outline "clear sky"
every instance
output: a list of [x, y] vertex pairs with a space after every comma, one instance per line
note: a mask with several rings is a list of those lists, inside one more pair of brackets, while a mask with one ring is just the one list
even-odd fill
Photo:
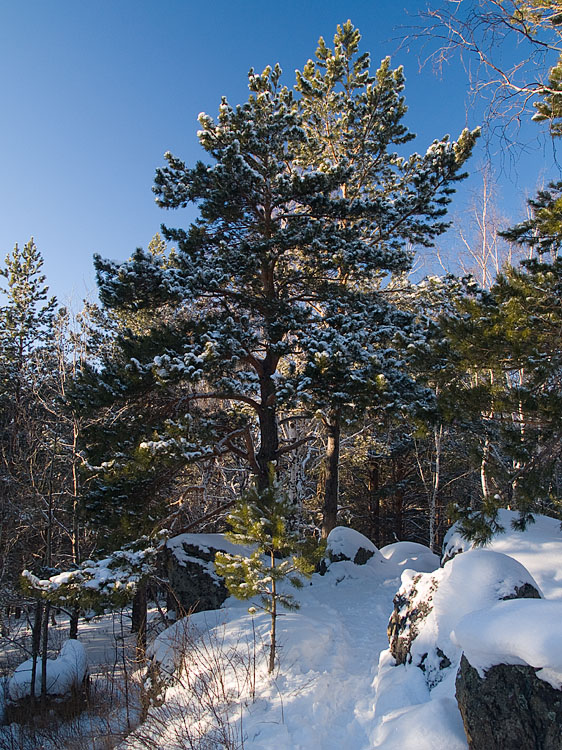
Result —
[[[3, 259], [17, 241], [21, 246], [33, 235], [43, 256], [49, 285], [60, 301], [78, 306], [83, 296], [96, 294], [91, 255], [96, 252], [105, 257], [125, 260], [137, 246], [146, 246], [163, 221], [172, 226], [186, 224], [187, 217], [164, 212], [155, 205], [151, 188], [155, 170], [168, 149], [191, 165], [201, 156], [196, 137], [198, 112], [216, 114], [222, 94], [234, 105], [247, 99], [247, 70], [279, 62], [285, 73], [285, 84], [293, 85], [295, 71], [313, 56], [320, 34], [331, 42], [337, 24], [349, 18], [363, 33], [362, 48], [371, 52], [373, 67], [387, 54], [406, 68], [407, 125], [419, 135], [412, 148], [423, 152], [434, 138], [478, 125], [478, 111], [465, 112], [466, 77], [459, 64], [450, 66], [440, 80], [428, 70], [419, 71], [417, 55], [397, 50], [400, 25], [409, 23], [424, 3], [402, 0], [279, 0], [275, 3], [237, 0], [5, 0], [0, 3], [0, 255]], [[532, 193], [542, 170], [554, 161], [548, 147], [529, 156], [519, 171], [517, 184], [503, 176], [504, 212], [519, 217], [525, 191]], [[463, 211], [470, 184], [460, 191], [451, 211]], [[484, 156], [475, 155], [470, 166], [475, 169]]]

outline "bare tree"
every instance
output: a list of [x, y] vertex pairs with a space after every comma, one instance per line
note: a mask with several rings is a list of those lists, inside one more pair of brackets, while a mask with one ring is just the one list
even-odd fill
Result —
[[[498, 209], [497, 198], [497, 187], [491, 167], [487, 163], [481, 171], [482, 179], [481, 187], [473, 192], [468, 208], [461, 216], [453, 217], [453, 224], [447, 248], [437, 246], [435, 255], [440, 268], [446, 272], [459, 272], [465, 275], [470, 274], [474, 277], [481, 287], [489, 289], [498, 274], [505, 265], [513, 265], [522, 259], [523, 253], [521, 247], [508, 242], [499, 235], [500, 230], [507, 225], [507, 220]], [[450, 249], [454, 242], [453, 253]]]
[[537, 121], [547, 121], [552, 135], [559, 135], [558, 114], [562, 92], [558, 78], [562, 71], [562, 3], [558, 0], [444, 0], [438, 5], [432, 5], [418, 14], [419, 23], [409, 28], [403, 43], [422, 44], [420, 59], [422, 65], [430, 65], [439, 72], [456, 57], [461, 59], [470, 81], [470, 91], [473, 97], [484, 99], [486, 103], [485, 118], [488, 137], [497, 136], [509, 151], [515, 145], [514, 137], [522, 121], [530, 117]]

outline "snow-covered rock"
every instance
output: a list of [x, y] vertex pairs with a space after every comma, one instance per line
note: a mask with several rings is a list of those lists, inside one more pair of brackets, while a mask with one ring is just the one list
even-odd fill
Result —
[[440, 567], [440, 558], [426, 546], [415, 542], [397, 542], [388, 545], [380, 549], [380, 553], [388, 562], [402, 566], [405, 564], [407, 568], [412, 568], [419, 572], [432, 572]]
[[164, 560], [172, 596], [170, 604], [177, 614], [182, 615], [195, 611], [219, 609], [229, 595], [223, 580], [215, 571], [214, 559], [217, 551], [222, 551], [234, 554], [252, 554], [250, 549], [230, 542], [221, 534], [190, 534], [186, 533], [171, 538], [166, 542]]
[[[531, 574], [540, 587], [545, 597], [549, 599], [562, 599], [562, 532], [559, 520], [538, 514], [534, 515], [534, 523], [530, 523], [524, 531], [514, 529], [511, 523], [520, 517], [518, 513], [504, 509], [500, 509], [496, 520], [505, 531], [495, 535], [486, 546], [487, 549], [509, 555], [521, 563]], [[473, 544], [461, 537], [458, 524], [454, 524], [445, 537], [443, 548], [443, 561], [448, 560], [456, 554], [473, 548]]]
[[398, 664], [413, 664], [424, 671], [428, 684], [432, 688], [442, 679], [444, 670], [450, 667], [457, 667], [461, 653], [459, 645], [451, 640], [450, 634], [465, 614], [491, 606], [500, 600], [527, 597], [541, 597], [540, 590], [533, 578], [520, 563], [505, 555], [487, 550], [477, 549], [456, 557], [434, 573], [417, 573], [405, 570], [402, 576], [402, 584], [394, 600], [394, 611], [389, 622], [388, 631], [391, 652]]
[[470, 748], [485, 750], [491, 747], [527, 747], [562, 748], [562, 632], [559, 625], [562, 620], [562, 602], [523, 599], [499, 602], [489, 609], [475, 611], [464, 616], [454, 629], [451, 639], [464, 651], [456, 680], [456, 694]]
[[[69, 694], [73, 689], [77, 689], [85, 679], [87, 671], [87, 661], [84, 646], [77, 640], [68, 640], [62, 648], [58, 656], [54, 659], [47, 659], [47, 676], [46, 687], [48, 696], [64, 696]], [[31, 695], [32, 659], [29, 659], [18, 666], [8, 683], [8, 696], [12, 702]], [[39, 695], [41, 691], [41, 661], [38, 659], [35, 680], [35, 696]]]
[[452, 640], [463, 650], [471, 665], [476, 668], [481, 676], [491, 667], [498, 664], [525, 665], [538, 669], [537, 677], [548, 682], [557, 689], [562, 689], [562, 631], [560, 625], [562, 621], [562, 603], [557, 601], [520, 599], [499, 602], [490, 608], [474, 611], [464, 616], [457, 624], [451, 635]]
[[457, 624], [451, 638], [464, 652], [456, 681], [456, 694], [470, 749], [485, 750], [492, 747], [513, 748], [527, 747], [562, 748], [562, 632], [559, 625], [562, 620], [562, 603], [544, 600], [513, 600], [500, 602], [489, 609], [476, 611], [467, 615]]
[[[384, 563], [384, 559], [375, 545], [365, 536], [354, 529], [337, 526], [328, 534], [325, 557], [320, 564], [319, 571], [323, 576], [332, 565], [337, 563], [363, 565], [372, 561]], [[338, 565], [338, 574], [345, 575], [345, 569]]]
[[328, 536], [327, 541], [327, 555], [332, 562], [351, 561], [359, 565], [364, 564], [371, 558], [377, 555], [378, 551], [376, 547], [369, 539], [359, 532], [350, 528], [340, 526], [333, 529]]

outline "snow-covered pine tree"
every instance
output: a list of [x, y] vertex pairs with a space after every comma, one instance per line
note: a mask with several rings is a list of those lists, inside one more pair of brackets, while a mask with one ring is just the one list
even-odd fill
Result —
[[342, 423], [368, 408], [379, 409], [392, 405], [395, 412], [406, 406], [427, 409], [431, 394], [410, 377], [409, 354], [424, 345], [425, 328], [417, 315], [401, 305], [396, 289], [389, 291], [388, 278], [411, 269], [414, 245], [427, 246], [450, 225], [443, 220], [455, 183], [467, 176], [460, 172], [474, 145], [478, 131], [464, 131], [455, 144], [446, 137], [432, 143], [424, 155], [399, 156], [396, 151], [415, 137], [402, 122], [407, 109], [402, 94], [404, 87], [403, 68], [391, 69], [389, 57], [385, 59], [372, 77], [369, 53], [359, 54], [360, 33], [349, 20], [336, 30], [333, 50], [320, 38], [314, 61], [309, 59], [302, 72], [297, 71], [297, 89], [300, 93], [299, 109], [307, 138], [300, 153], [301, 162], [308, 167], [334, 170], [347, 166], [335, 194], [349, 207], [344, 222], [355, 227], [363, 240], [361, 255], [347, 249], [334, 258], [332, 296], [319, 313], [317, 327], [303, 349], [309, 399], [320, 411], [327, 435], [326, 471], [322, 533], [326, 536], [336, 524], [338, 501], [338, 475], [339, 445]]
[[[291, 92], [280, 84], [280, 67], [249, 76], [250, 98], [235, 109], [223, 99], [217, 121], [202, 113], [199, 138], [212, 163], [189, 166], [167, 153], [167, 166], [156, 171], [155, 190], [159, 205], [170, 210], [195, 202], [201, 216], [188, 230], [164, 228], [164, 236], [178, 245], [173, 265], [140, 250], [124, 265], [95, 258], [103, 305], [115, 310], [136, 311], [174, 306], [174, 315], [163, 326], [155, 313], [153, 329], [145, 336], [124, 338], [119, 369], [108, 362], [97, 376], [99, 393], [110, 402], [121, 403], [136, 391], [148, 401], [164, 402], [168, 409], [149, 411], [126, 428], [126, 441], [112, 457], [114, 474], [144, 481], [161, 466], [172, 472], [193, 460], [230, 451], [246, 461], [262, 489], [268, 486], [268, 466], [295, 448], [296, 443], [279, 445], [278, 410], [291, 408], [305, 389], [294, 382], [298, 363], [316, 337], [328, 328], [327, 305], [341, 318], [367, 308], [376, 275], [406, 269], [410, 262], [408, 241], [428, 242], [445, 227], [440, 218], [460, 168], [470, 153], [476, 134], [464, 133], [457, 143], [435, 142], [425, 155], [402, 160], [386, 150], [393, 137], [381, 137], [372, 170], [378, 162], [383, 189], [351, 195], [341, 187], [353, 183], [353, 170], [361, 168], [342, 155], [333, 164], [312, 162], [308, 155], [323, 146], [311, 142], [317, 137]], [[376, 130], [387, 128], [386, 106], [400, 101], [401, 76], [387, 75], [380, 89], [388, 92]], [[100, 496], [115, 497], [111, 483], [100, 483]], [[196, 403], [204, 420], [192, 418]], [[364, 323], [355, 315], [357, 335]]]
[[[102, 303], [115, 310], [134, 311], [153, 309], [153, 329], [143, 337], [125, 336], [122, 340], [120, 363], [108, 361], [98, 371], [90, 373], [91, 386], [108, 403], [122, 403], [136, 392], [169, 405], [167, 415], [148, 412], [126, 429], [126, 444], [122, 442], [111, 468], [122, 475], [124, 467], [142, 481], [160, 465], [173, 469], [183, 463], [229, 450], [245, 459], [263, 488], [268, 484], [268, 465], [294, 446], [279, 446], [277, 419], [280, 359], [296, 350], [299, 337], [315, 323], [315, 303], [332, 295], [333, 253], [364, 244], [357, 229], [340, 220], [346, 204], [329, 198], [343, 178], [339, 171], [302, 169], [295, 155], [305, 137], [291, 92], [279, 85], [280, 69], [267, 69], [262, 75], [251, 74], [249, 102], [234, 109], [223, 100], [217, 122], [202, 114], [200, 141], [216, 163], [189, 168], [169, 154], [167, 167], [157, 171], [155, 191], [162, 207], [178, 207], [192, 201], [199, 205], [201, 217], [188, 231], [165, 229], [166, 236], [176, 242], [178, 249], [173, 265], [163, 265], [160, 259], [139, 250], [129, 262], [120, 265], [96, 258]], [[199, 421], [197, 441], [188, 437], [194, 428], [193, 412], [196, 404], [209, 404]], [[173, 317], [165, 325], [159, 324], [157, 310], [164, 304], [175, 306]], [[100, 482], [98, 497], [107, 489], [110, 498], [115, 482]], [[103, 456], [98, 454], [95, 463], [101, 465]]]
[[[199, 451], [195, 442], [186, 440], [190, 422], [194, 417], [194, 408], [182, 409], [183, 429], [174, 425], [176, 406], [183, 398], [181, 383], [167, 389], [159, 388], [157, 377], [152, 367], [142, 367], [141, 362], [146, 356], [151, 360], [181, 336], [184, 321], [181, 313], [156, 296], [145, 301], [139, 311], [133, 306], [117, 308], [90, 306], [87, 311], [91, 334], [89, 356], [80, 363], [80, 370], [69, 394], [74, 409], [89, 421], [79, 440], [86, 459], [82, 478], [87, 491], [84, 503], [89, 527], [101, 531], [98, 547], [105, 551], [112, 551], [152, 530], [170, 511], [170, 499], [177, 500], [172, 486], [186, 464], [186, 455], [206, 456], [205, 449]], [[173, 262], [173, 253], [165, 251], [162, 242], [156, 236], [147, 251], [137, 250], [128, 263], [134, 268], [146, 261], [166, 270]], [[152, 461], [152, 454], [157, 445], [162, 449], [165, 430], [169, 449], [164, 461]], [[156, 430], [161, 427], [160, 437]]]

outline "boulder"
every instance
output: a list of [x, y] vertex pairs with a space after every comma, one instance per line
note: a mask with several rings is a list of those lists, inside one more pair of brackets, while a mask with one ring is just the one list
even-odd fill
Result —
[[[46, 708], [66, 717], [73, 716], [84, 709], [88, 695], [89, 681], [86, 653], [83, 645], [77, 640], [68, 640], [55, 658], [48, 658], [46, 664]], [[5, 723], [29, 721], [35, 711], [35, 707], [41, 693], [42, 675], [41, 659], [37, 660], [34, 689], [34, 699], [31, 698], [32, 673], [33, 665], [32, 659], [28, 659], [17, 667], [7, 684], [5, 714], [4, 719]]]
[[378, 549], [369, 539], [359, 532], [351, 528], [338, 526], [331, 531], [327, 539], [325, 556], [319, 565], [319, 574], [324, 575], [333, 563], [350, 562], [356, 565], [364, 565], [372, 559], [383, 559]]
[[412, 568], [419, 572], [432, 572], [440, 567], [440, 560], [439, 556], [432, 552], [429, 547], [415, 542], [404, 541], [392, 543], [380, 549], [381, 554], [387, 562], [399, 566], [403, 569]]
[[527, 665], [501, 664], [491, 666], [482, 677], [463, 654], [456, 680], [456, 697], [462, 717], [470, 750], [560, 750], [562, 746], [562, 691], [536, 676], [538, 669]]
[[222, 534], [182, 534], [168, 540], [164, 552], [164, 563], [171, 592], [169, 607], [179, 616], [198, 611], [219, 609], [229, 595], [223, 579], [216, 573], [214, 563], [215, 555], [218, 550], [234, 554], [251, 554], [251, 549], [230, 543]]
[[498, 601], [524, 597], [540, 598], [541, 594], [536, 582], [523, 566], [508, 556], [482, 549], [470, 551], [453, 559], [442, 568], [432, 573], [416, 573], [410, 570], [402, 574], [402, 585], [394, 599], [394, 608], [388, 627], [390, 650], [397, 664], [412, 664], [424, 671], [428, 685], [431, 689], [442, 679], [444, 671], [451, 667], [457, 668], [462, 649], [449, 637], [457, 622], [467, 613], [491, 606]]
[[464, 616], [455, 628], [451, 638], [464, 650], [456, 680], [456, 694], [470, 748], [474, 750], [559, 750], [562, 746], [562, 632], [560, 628], [562, 617], [562, 602], [542, 599], [512, 599], [499, 602], [492, 607], [472, 612]]

